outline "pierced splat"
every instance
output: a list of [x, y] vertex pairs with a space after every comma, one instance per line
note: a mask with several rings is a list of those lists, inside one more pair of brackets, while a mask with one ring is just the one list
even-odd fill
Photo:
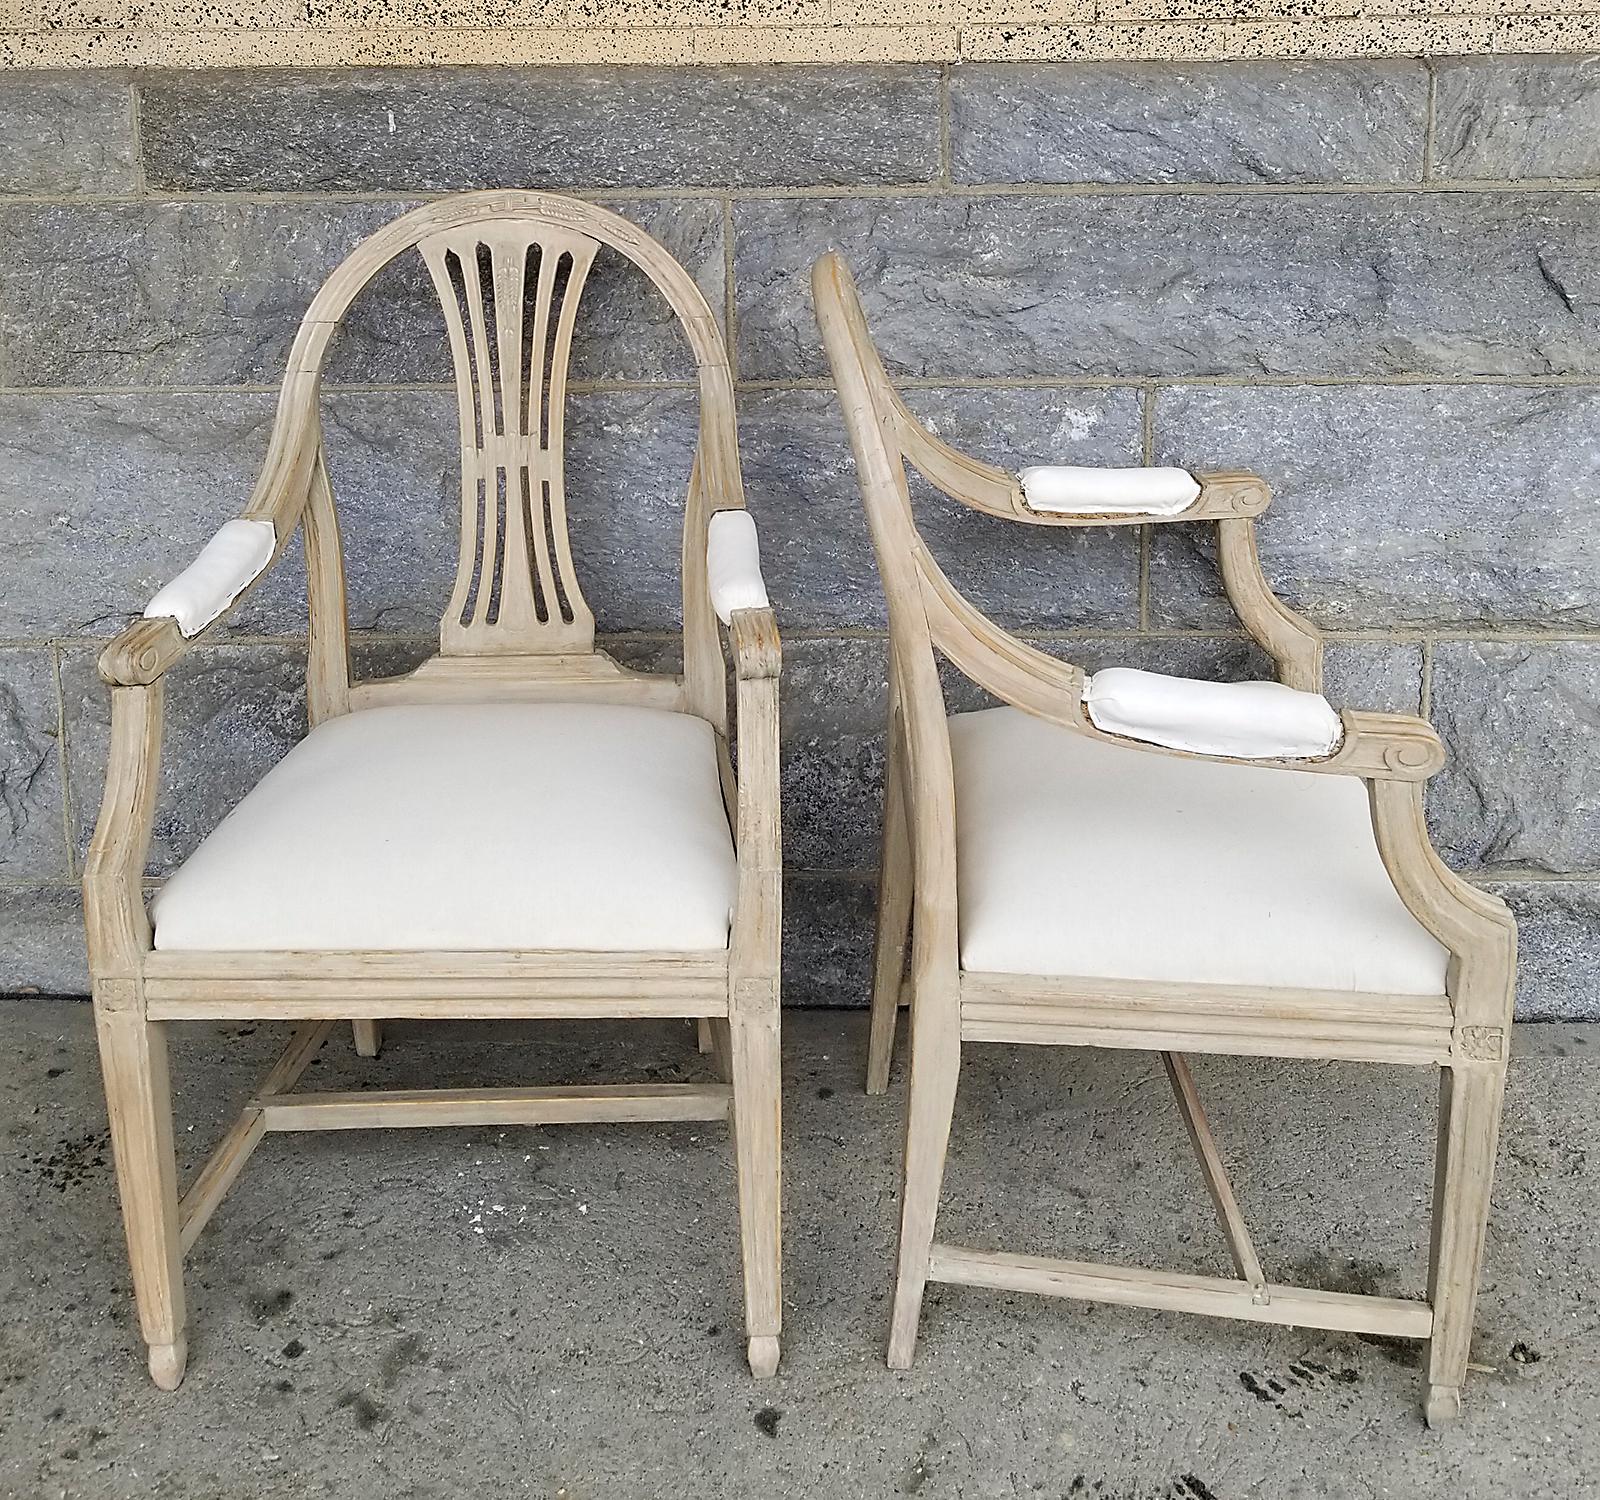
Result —
[[593, 239], [546, 225], [500, 221], [440, 231], [417, 242], [443, 305], [455, 370], [462, 446], [461, 536], [457, 578], [441, 627], [442, 656], [584, 653], [593, 649], [594, 619], [577, 583], [569, 545], [564, 492], [564, 409], [572, 336], [582, 290], [599, 244]]

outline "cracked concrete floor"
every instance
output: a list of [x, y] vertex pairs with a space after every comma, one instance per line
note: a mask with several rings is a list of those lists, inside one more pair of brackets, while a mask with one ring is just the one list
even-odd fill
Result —
[[[28, 1000], [6, 1010], [13, 1061], [0, 1085], [7, 1148], [0, 1166], [0, 1493], [8, 1497], [426, 1497], [1019, 1496], [1100, 1500], [1229, 1500], [1245, 1496], [1588, 1496], [1600, 1490], [1594, 1162], [1600, 1160], [1600, 1027], [1525, 1027], [1513, 1067], [1472, 1379], [1464, 1422], [1441, 1436], [1421, 1427], [1416, 1346], [955, 1288], [930, 1289], [916, 1368], [898, 1375], [882, 1365], [903, 1084], [876, 1101], [859, 1092], [866, 1017], [856, 1012], [786, 1016], [786, 1328], [780, 1377], [757, 1386], [743, 1368], [733, 1183], [726, 1132], [713, 1126], [573, 1127], [269, 1136], [189, 1257], [190, 1373], [176, 1395], [147, 1382], [127, 1282], [88, 1006]], [[1146, 1054], [973, 1046], [963, 1076], [941, 1234], [955, 1241], [1226, 1273], [1223, 1248], [1156, 1059]], [[1433, 1081], [1423, 1071], [1196, 1058], [1196, 1072], [1271, 1275], [1402, 1295], [1421, 1289]], [[339, 1033], [309, 1074], [306, 1087], [694, 1077], [702, 1070], [685, 1025], [511, 1026], [393, 1025], [382, 1058], [364, 1064]], [[173, 1055], [184, 1166], [191, 1171], [286, 1034], [266, 1026], [178, 1028]]]

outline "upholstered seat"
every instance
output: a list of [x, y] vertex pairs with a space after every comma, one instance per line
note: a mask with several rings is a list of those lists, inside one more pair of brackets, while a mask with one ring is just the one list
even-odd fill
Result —
[[1447, 951], [1409, 914], [1386, 875], [1374, 839], [1365, 785], [1357, 779], [1203, 761], [1111, 745], [1008, 707], [952, 716], [950, 725], [956, 800], [959, 942], [964, 969], [1020, 974], [1431, 995], [1445, 994]]
[[380, 707], [333, 718], [313, 729], [239, 804], [174, 875], [153, 903], [156, 948], [212, 950], [693, 950], [726, 948], [738, 874], [710, 725], [696, 717], [636, 705], [489, 703]]

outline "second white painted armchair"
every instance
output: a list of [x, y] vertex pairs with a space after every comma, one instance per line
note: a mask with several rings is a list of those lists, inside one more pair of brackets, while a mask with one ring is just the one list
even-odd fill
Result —
[[[813, 269], [816, 306], [845, 417], [890, 614], [889, 756], [868, 1087], [885, 1088], [898, 1006], [911, 1005], [909, 1112], [889, 1363], [910, 1365], [929, 1279], [1428, 1341], [1425, 1413], [1434, 1426], [1455, 1417], [1465, 1382], [1511, 1025], [1516, 929], [1505, 905], [1450, 873], [1428, 842], [1422, 786], [1444, 764], [1440, 741], [1419, 717], [1333, 710], [1321, 695], [1322, 637], [1270, 592], [1257, 557], [1253, 523], [1270, 502], [1266, 484], [1248, 473], [1040, 468], [1014, 476], [955, 451], [918, 423], [887, 378], [845, 265], [827, 255]], [[937, 1241], [935, 1222], [962, 1052], [973, 1041], [1160, 1050], [1238, 1273], [1230, 1280], [1018, 1254]], [[1273, 1284], [1259, 1263], [1182, 1052], [1341, 1059], [1438, 1068], [1442, 1080], [1427, 1299], [1384, 1298]], [[999, 629], [952, 585], [921, 539], [909, 502], [908, 463], [947, 496], [976, 510], [1034, 527], [1215, 523], [1223, 583], [1244, 628], [1277, 663], [1279, 682], [1216, 685], [1115, 668], [1091, 676]], [[947, 717], [936, 659], [942, 656], [1005, 706]]]

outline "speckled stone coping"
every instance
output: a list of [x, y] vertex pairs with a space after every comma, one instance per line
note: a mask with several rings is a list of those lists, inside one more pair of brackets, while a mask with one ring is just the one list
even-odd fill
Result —
[[78, 0], [0, 0], [0, 66], [35, 68], [515, 64], [669, 64], [1021, 61], [1136, 59], [1214, 60], [1587, 51], [1600, 48], [1600, 0], [1369, 0], [675, 0]]

